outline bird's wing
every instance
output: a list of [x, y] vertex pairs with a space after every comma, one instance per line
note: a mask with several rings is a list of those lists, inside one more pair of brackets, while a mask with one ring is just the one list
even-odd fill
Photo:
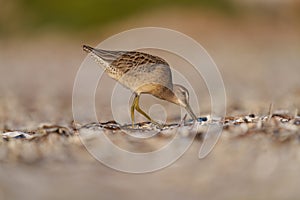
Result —
[[[98, 49], [84, 45], [83, 48], [85, 51], [89, 52], [98, 57], [102, 59], [100, 61], [97, 57], [96, 60], [102, 65], [104, 65], [106, 71], [113, 79], [119, 80], [122, 76], [124, 80], [129, 76], [124, 76], [127, 72], [131, 71], [130, 75], [135, 74], [135, 76], [142, 76], [146, 74], [151, 74], [146, 78], [155, 82], [162, 82], [167, 83], [166, 85], [170, 88], [172, 88], [172, 82], [171, 71], [168, 63], [163, 59], [157, 56], [156, 56], [142, 52], [134, 51], [112, 51], [108, 50]], [[159, 79], [165, 79], [160, 81]]]
[[133, 68], [140, 67], [150, 66], [154, 64], [160, 64], [164, 65], [168, 68], [169, 68], [169, 64], [163, 59], [157, 56], [153, 56], [153, 55], [141, 52], [135, 51], [112, 51], [108, 50], [98, 49], [84, 45], [83, 48], [85, 51], [90, 52], [98, 56], [115, 70], [119, 73], [121, 73], [125, 74], [125, 73]]
[[111, 66], [121, 71], [125, 74], [128, 71], [134, 68], [144, 67], [142, 68], [144, 68], [148, 66], [159, 64], [165, 65], [165, 67], [169, 68], [169, 64], [164, 60], [162, 58], [145, 53], [141, 52], [133, 51], [123, 52], [125, 51], [116, 54], [118, 55], [116, 56], [114, 61], [110, 63]]
[[123, 54], [126, 54], [126, 51], [113, 51], [100, 49], [92, 48], [90, 52], [91, 52], [102, 58], [103, 60], [109, 64], [110, 64], [121, 57], [122, 57]]

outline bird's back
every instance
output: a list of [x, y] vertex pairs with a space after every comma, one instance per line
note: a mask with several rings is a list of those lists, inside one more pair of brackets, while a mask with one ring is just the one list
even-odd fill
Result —
[[[160, 85], [164, 87], [168, 88], [172, 90], [173, 85], [172, 82], [172, 76], [170, 68], [168, 63], [163, 59], [157, 56], [141, 52], [135, 51], [112, 51], [100, 49], [96, 49], [92, 48], [90, 52], [96, 56], [100, 57], [106, 63], [105, 70], [109, 76], [118, 81], [125, 86], [136, 92], [140, 87], [139, 93], [151, 93], [151, 87], [148, 85]], [[141, 88], [141, 87], [147, 85], [149, 86]], [[102, 63], [98, 61], [99, 65]]]

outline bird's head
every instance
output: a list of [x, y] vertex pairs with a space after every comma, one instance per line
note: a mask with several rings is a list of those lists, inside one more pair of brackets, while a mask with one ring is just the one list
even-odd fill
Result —
[[193, 119], [197, 121], [197, 117], [196, 116], [192, 110], [189, 104], [189, 93], [187, 89], [181, 85], [175, 84], [173, 86], [173, 93], [174, 93], [176, 97], [176, 101], [175, 103], [185, 108], [189, 114]]

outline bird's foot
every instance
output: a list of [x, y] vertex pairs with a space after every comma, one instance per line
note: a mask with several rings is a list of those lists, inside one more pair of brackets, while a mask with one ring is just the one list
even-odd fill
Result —
[[159, 129], [163, 129], [164, 127], [164, 125], [152, 120], [151, 123], [158, 127]]

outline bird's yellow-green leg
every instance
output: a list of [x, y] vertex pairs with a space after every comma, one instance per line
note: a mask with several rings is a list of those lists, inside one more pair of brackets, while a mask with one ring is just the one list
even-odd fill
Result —
[[136, 105], [138, 95], [137, 97], [136, 93], [131, 107], [131, 116], [132, 124], [132, 128], [134, 128], [134, 113]]
[[134, 100], [137, 100], [133, 103], [135, 103], [135, 109], [144, 116], [150, 121], [154, 124], [160, 127], [161, 129], [163, 126], [157, 122], [153, 120], [152, 119], [152, 118], [145, 113], [139, 106], [139, 97], [140, 96], [136, 95]]

